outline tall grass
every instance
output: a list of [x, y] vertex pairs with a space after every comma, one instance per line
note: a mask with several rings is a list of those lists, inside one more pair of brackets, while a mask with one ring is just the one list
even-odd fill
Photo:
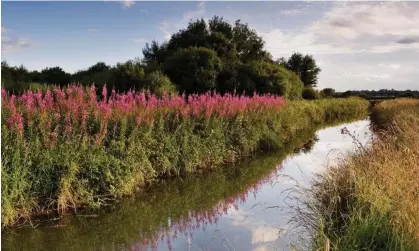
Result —
[[392, 101], [385, 101], [374, 107], [371, 118], [373, 125], [379, 129], [370, 149], [351, 154], [340, 164], [331, 168], [315, 182], [313, 188], [309, 191], [311, 200], [302, 215], [306, 226], [314, 233], [314, 241], [313, 246], [314, 250], [324, 249], [326, 243], [330, 240], [332, 250], [419, 250], [419, 104], [419, 100], [401, 99]]
[[230, 94], [223, 96], [217, 94], [193, 95], [188, 97], [172, 95], [159, 98], [149, 93], [130, 92], [118, 95], [114, 90], [109, 96], [105, 87], [100, 98], [93, 86], [88, 92], [77, 86], [70, 86], [66, 89], [48, 90], [44, 93], [28, 91], [16, 97], [2, 90], [2, 225], [11, 225], [21, 218], [54, 210], [64, 211], [84, 206], [96, 208], [106, 203], [106, 199], [119, 197], [130, 194], [137, 188], [162, 177], [195, 171], [204, 168], [210, 168], [230, 161], [234, 161], [256, 150], [280, 148], [301, 131], [327, 122], [364, 116], [368, 106], [368, 102], [358, 99], [287, 102], [280, 97], [268, 95], [248, 97]]

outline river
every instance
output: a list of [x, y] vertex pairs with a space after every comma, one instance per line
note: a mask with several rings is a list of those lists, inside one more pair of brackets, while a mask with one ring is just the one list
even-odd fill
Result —
[[289, 194], [297, 185], [307, 187], [313, 179], [313, 175], [323, 172], [326, 166], [342, 159], [345, 153], [356, 148], [351, 137], [342, 133], [341, 129], [345, 127], [363, 144], [367, 144], [371, 136], [368, 119], [334, 126], [301, 135], [301, 139], [291, 143], [280, 152], [261, 155], [241, 162], [207, 172], [162, 181], [136, 196], [131, 198], [126, 198], [108, 207], [102, 212], [80, 212], [73, 216], [67, 216], [56, 220], [32, 221], [36, 228], [26, 227], [2, 230], [2, 250], [9, 250], [292, 250], [292, 245], [298, 242], [301, 233], [289, 221], [292, 215], [290, 208], [294, 203]]

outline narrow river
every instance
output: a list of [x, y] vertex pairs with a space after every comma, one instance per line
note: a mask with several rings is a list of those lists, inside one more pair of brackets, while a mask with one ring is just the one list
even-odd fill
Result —
[[298, 233], [289, 222], [290, 217], [289, 210], [288, 192], [296, 186], [309, 186], [314, 174], [322, 172], [328, 164], [338, 161], [347, 152], [356, 148], [351, 137], [342, 133], [341, 129], [345, 127], [363, 144], [367, 143], [371, 136], [368, 119], [332, 127], [302, 135], [298, 142], [292, 143], [282, 152], [257, 157], [234, 166], [217, 169], [213, 171], [164, 181], [152, 187], [137, 197], [124, 199], [98, 215], [86, 213], [43, 222], [32, 222], [40, 225], [36, 228], [25, 227], [2, 230], [2, 250], [8, 250], [292, 250], [292, 243], [297, 241]]

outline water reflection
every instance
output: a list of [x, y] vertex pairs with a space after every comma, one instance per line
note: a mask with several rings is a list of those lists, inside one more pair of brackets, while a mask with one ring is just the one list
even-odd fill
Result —
[[[2, 231], [2, 249], [7, 250], [184, 250], [264, 250], [288, 248], [292, 238], [289, 234], [286, 217], [282, 217], [280, 211], [285, 195], [284, 191], [294, 186], [296, 181], [308, 181], [312, 172], [319, 172], [326, 159], [334, 159], [331, 149], [348, 149], [352, 146], [350, 137], [339, 134], [342, 126], [326, 128], [316, 133], [306, 132], [279, 153], [262, 156], [244, 162], [238, 165], [176, 179], [167, 180], [156, 185], [147, 192], [134, 198], [125, 199], [97, 217], [88, 217], [80, 215], [76, 217], [66, 217], [45, 226], [34, 229], [26, 228]], [[350, 130], [367, 132], [361, 140], [368, 138], [368, 120], [344, 125]], [[56, 228], [57, 223], [61, 226]]]

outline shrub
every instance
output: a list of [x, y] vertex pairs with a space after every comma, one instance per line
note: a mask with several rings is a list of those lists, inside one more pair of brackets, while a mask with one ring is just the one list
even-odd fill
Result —
[[311, 100], [318, 99], [319, 97], [319, 96], [316, 90], [315, 90], [311, 87], [305, 87], [303, 90], [302, 95], [303, 99]]
[[150, 91], [160, 97], [165, 93], [169, 94], [173, 94], [177, 93], [177, 91], [176, 87], [165, 74], [160, 71], [154, 71], [147, 76], [146, 81], [145, 88], [149, 89]]

